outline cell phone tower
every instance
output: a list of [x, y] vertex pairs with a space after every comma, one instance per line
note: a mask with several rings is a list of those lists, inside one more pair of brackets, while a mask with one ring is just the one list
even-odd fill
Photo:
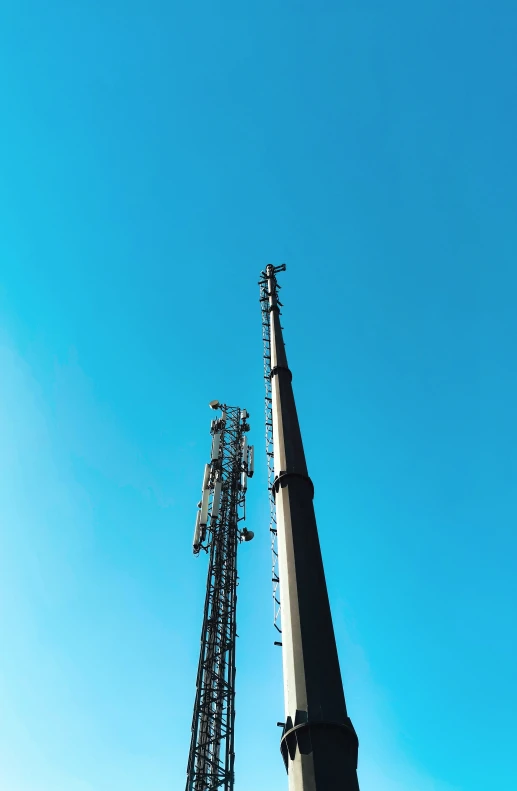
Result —
[[357, 767], [358, 739], [347, 713], [313, 503], [314, 488], [308, 473], [292, 385], [292, 375], [288, 366], [280, 321], [279, 287], [276, 275], [287, 267], [268, 265], [261, 275], [259, 284], [262, 315], [266, 393], [266, 442], [271, 500], [271, 530], [273, 549], [273, 585], [275, 624], [281, 637], [284, 687], [285, 723], [278, 723], [283, 727], [280, 747], [287, 772], [290, 791], [358, 791]]
[[240, 542], [250, 541], [254, 534], [241, 525], [245, 517], [245, 500], [248, 478], [252, 478], [254, 469], [253, 448], [247, 444], [248, 421], [249, 415], [246, 410], [212, 401], [209, 407], [222, 412], [211, 424], [212, 443], [210, 463], [205, 465], [201, 497], [196, 517], [193, 545], [194, 554], [198, 555], [203, 551], [209, 555], [209, 562], [201, 639], [201, 644], [187, 773], [186, 791], [234, 791], [234, 755], [236, 611], [238, 578], [237, 571], [237, 549]]

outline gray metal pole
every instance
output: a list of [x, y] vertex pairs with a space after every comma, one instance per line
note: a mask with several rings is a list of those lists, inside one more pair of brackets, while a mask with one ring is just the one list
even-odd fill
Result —
[[347, 713], [313, 504], [314, 489], [308, 474], [300, 429], [280, 323], [275, 267], [270, 265], [266, 268], [269, 296], [271, 355], [272, 406], [275, 468], [275, 482], [282, 623], [282, 647], [286, 719], [281, 742], [281, 749], [288, 774], [290, 791], [359, 791], [357, 775], [358, 739]]

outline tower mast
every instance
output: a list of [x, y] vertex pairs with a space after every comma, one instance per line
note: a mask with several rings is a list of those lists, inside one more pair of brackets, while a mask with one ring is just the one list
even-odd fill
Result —
[[240, 525], [245, 516], [245, 498], [248, 477], [253, 476], [253, 448], [248, 446], [246, 434], [249, 430], [248, 413], [238, 407], [232, 407], [213, 401], [210, 406], [222, 414], [211, 423], [212, 445], [210, 463], [205, 465], [201, 499], [196, 517], [193, 545], [193, 552], [197, 555], [203, 550], [209, 554], [209, 563], [201, 639], [201, 644], [187, 773], [186, 791], [234, 791], [235, 648], [236, 639], [237, 569], [237, 548], [239, 543], [253, 539], [253, 533]]
[[274, 477], [272, 491], [276, 508], [276, 525], [272, 525], [278, 548], [278, 573], [280, 590], [285, 719], [281, 741], [281, 751], [288, 774], [290, 791], [359, 791], [357, 775], [358, 739], [347, 713], [313, 503], [314, 488], [308, 472], [292, 386], [292, 375], [288, 366], [280, 321], [277, 274], [286, 268], [268, 265], [261, 275], [260, 285], [263, 314], [266, 372], [271, 384], [266, 381], [266, 417], [269, 397], [274, 451]]

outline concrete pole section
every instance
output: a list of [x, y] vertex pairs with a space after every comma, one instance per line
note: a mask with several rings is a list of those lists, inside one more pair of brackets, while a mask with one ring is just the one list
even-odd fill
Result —
[[285, 721], [281, 743], [281, 749], [288, 774], [290, 791], [359, 791], [357, 775], [358, 739], [347, 713], [313, 504], [313, 486], [308, 473], [281, 327], [274, 266], [266, 268], [268, 283], [270, 320], [272, 399], [276, 502], [281, 603], [283, 672], [284, 681]]

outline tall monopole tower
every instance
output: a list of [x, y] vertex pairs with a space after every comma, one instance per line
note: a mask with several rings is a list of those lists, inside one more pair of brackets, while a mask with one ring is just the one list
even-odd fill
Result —
[[358, 739], [347, 712], [313, 504], [314, 488], [308, 471], [281, 326], [277, 274], [286, 268], [268, 265], [260, 276], [260, 296], [262, 309], [266, 389], [266, 435], [272, 504], [273, 572], [275, 607], [275, 624], [281, 634], [284, 686], [285, 719], [281, 740], [281, 751], [288, 774], [290, 791], [358, 791], [357, 767]]

